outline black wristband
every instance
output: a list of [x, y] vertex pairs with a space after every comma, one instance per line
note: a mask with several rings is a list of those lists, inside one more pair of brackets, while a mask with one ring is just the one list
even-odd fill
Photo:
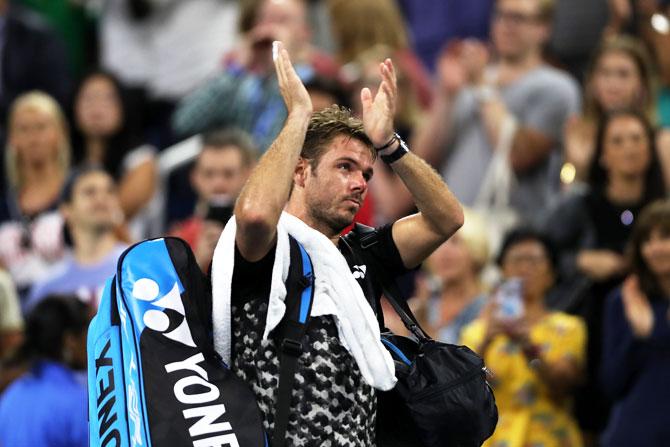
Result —
[[399, 138], [398, 134], [394, 132], [394, 133], [391, 138], [387, 143], [380, 147], [374, 147], [375, 150], [379, 152], [384, 150], [391, 146], [395, 141], [399, 139]]
[[399, 143], [398, 148], [389, 154], [380, 154], [382, 161], [389, 165], [395, 162], [401, 158], [409, 152], [409, 149], [406, 143], [400, 137], [396, 132], [391, 141], [383, 148], [378, 149], [378, 152], [386, 148], [392, 144], [396, 141]]

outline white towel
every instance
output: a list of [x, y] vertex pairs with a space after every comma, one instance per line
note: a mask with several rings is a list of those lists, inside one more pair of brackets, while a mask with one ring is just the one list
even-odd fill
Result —
[[[392, 358], [380, 341], [380, 332], [376, 318], [359, 285], [353, 276], [345, 259], [334, 244], [326, 236], [310, 227], [296, 217], [283, 212], [277, 227], [278, 236], [271, 280], [271, 286], [266, 323], [263, 339], [280, 323], [285, 311], [286, 281], [290, 262], [289, 233], [302, 244], [312, 260], [315, 282], [315, 288], [311, 316], [333, 315], [337, 326], [340, 341], [356, 361], [363, 377], [370, 386], [382, 390], [389, 390], [397, 383]], [[231, 290], [234, 261], [236, 223], [234, 215], [227, 224], [215, 249], [212, 266], [212, 313], [215, 348], [226, 363], [230, 363], [231, 337]]]

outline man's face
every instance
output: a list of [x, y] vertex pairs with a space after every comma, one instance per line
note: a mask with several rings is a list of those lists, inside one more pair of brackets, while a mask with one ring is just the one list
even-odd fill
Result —
[[373, 160], [369, 148], [359, 140], [345, 136], [339, 135], [334, 138], [321, 158], [315, 170], [309, 165], [306, 169], [304, 183], [307, 212], [316, 223], [326, 226], [336, 235], [353, 222], [354, 217], [362, 205], [366, 195], [368, 183], [373, 173]]
[[84, 228], [90, 231], [102, 232], [114, 228], [120, 208], [116, 186], [112, 178], [106, 173], [97, 171], [84, 174], [77, 180], [74, 186], [70, 202], [64, 204], [62, 209], [65, 217], [69, 224], [76, 227]]
[[492, 33], [493, 44], [500, 57], [507, 59], [520, 59], [533, 52], [539, 52], [548, 35], [548, 27], [540, 18], [540, 0], [498, 0], [493, 14]]
[[281, 40], [292, 55], [302, 46], [309, 42], [310, 36], [307, 20], [305, 4], [300, 0], [265, 0], [259, 8], [253, 29], [251, 33], [254, 41], [259, 43], [268, 42], [275, 40]]
[[204, 147], [197, 160], [191, 178], [192, 184], [200, 200], [207, 202], [218, 196], [228, 196], [232, 198], [236, 198], [243, 186], [249, 174], [249, 168], [244, 166], [242, 154], [236, 147], [228, 146], [219, 148]]

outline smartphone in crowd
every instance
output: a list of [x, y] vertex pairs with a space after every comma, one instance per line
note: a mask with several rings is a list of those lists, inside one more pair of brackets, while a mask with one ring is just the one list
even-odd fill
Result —
[[206, 221], [212, 221], [225, 225], [233, 214], [234, 202], [227, 200], [214, 200], [209, 203], [208, 207], [207, 212], [204, 219]]
[[522, 317], [524, 313], [523, 292], [523, 281], [519, 278], [509, 278], [500, 284], [495, 294], [495, 298], [497, 306], [497, 316], [499, 319], [510, 320], [514, 320]]

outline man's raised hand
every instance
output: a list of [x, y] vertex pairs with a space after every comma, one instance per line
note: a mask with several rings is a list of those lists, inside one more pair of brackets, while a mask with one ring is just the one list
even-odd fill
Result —
[[275, 41], [273, 44], [273, 58], [278, 80], [280, 92], [283, 98], [289, 114], [296, 113], [302, 113], [311, 114], [313, 110], [311, 99], [306, 89], [297, 74], [290, 60], [288, 52], [280, 41]]
[[375, 147], [380, 147], [389, 142], [393, 135], [394, 131], [394, 119], [396, 110], [397, 90], [397, 83], [395, 70], [391, 60], [387, 58], [384, 62], [380, 63], [380, 71], [382, 80], [374, 99], [369, 88], [363, 88], [361, 91], [361, 96], [363, 115], [362, 119], [365, 131]]

